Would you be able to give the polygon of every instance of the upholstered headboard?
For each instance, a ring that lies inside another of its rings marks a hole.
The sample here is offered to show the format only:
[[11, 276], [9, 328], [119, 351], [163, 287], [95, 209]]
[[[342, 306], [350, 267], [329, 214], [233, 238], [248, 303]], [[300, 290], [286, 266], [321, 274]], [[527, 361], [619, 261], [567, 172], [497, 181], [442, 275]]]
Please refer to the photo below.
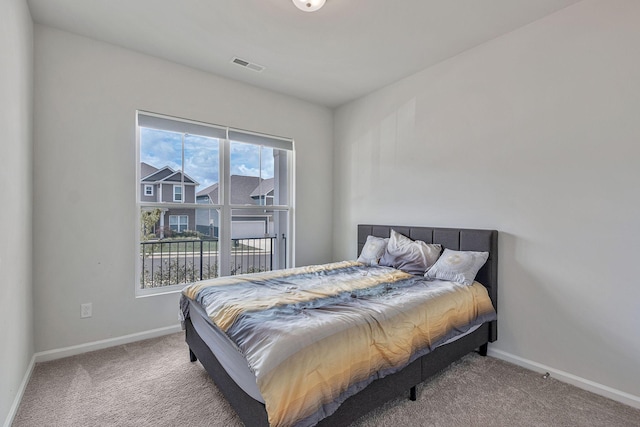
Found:
[[[362, 250], [368, 235], [380, 237], [389, 237], [391, 228], [414, 240], [420, 240], [426, 243], [436, 243], [453, 250], [474, 251], [484, 251], [489, 252], [488, 260], [478, 273], [475, 279], [486, 287], [497, 312], [498, 298], [498, 232], [495, 230], [440, 228], [416, 226], [359, 225], [358, 226], [358, 256]], [[497, 339], [497, 320], [491, 323], [490, 338], [491, 343]]]

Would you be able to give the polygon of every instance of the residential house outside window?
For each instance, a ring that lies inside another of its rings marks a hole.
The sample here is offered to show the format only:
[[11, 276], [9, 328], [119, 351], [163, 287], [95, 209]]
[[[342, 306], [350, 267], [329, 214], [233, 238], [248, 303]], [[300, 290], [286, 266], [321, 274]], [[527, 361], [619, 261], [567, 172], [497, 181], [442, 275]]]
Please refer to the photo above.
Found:
[[293, 169], [293, 141], [289, 139], [140, 111], [137, 115], [138, 167], [137, 181], [139, 214], [138, 253], [136, 288], [139, 295], [182, 288], [187, 283], [219, 276], [285, 268], [290, 265], [293, 252], [291, 244]]

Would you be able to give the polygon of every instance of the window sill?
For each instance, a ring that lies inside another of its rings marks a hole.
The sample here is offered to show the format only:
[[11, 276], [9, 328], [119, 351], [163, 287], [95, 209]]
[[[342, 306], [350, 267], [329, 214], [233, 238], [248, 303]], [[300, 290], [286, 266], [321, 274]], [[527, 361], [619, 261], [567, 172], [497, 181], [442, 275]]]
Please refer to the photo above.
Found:
[[174, 294], [178, 294], [188, 285], [175, 285], [167, 286], [162, 288], [140, 289], [136, 289], [135, 298], [143, 298], [163, 295]]

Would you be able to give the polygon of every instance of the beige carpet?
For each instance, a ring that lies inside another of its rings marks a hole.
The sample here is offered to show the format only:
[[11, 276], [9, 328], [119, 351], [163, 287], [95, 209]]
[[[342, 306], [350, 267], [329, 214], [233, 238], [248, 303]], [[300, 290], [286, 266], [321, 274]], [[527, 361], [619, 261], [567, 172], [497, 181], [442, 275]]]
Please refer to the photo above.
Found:
[[[222, 396], [199, 363], [190, 363], [182, 333], [36, 365], [15, 420], [13, 427], [39, 426], [242, 426], [238, 417]], [[640, 410], [635, 409], [562, 383], [552, 378], [544, 379], [538, 374], [490, 357], [484, 358], [474, 354], [464, 358], [426, 384], [418, 387], [418, 401], [398, 398], [359, 420], [354, 426], [605, 426], [640, 426]]]

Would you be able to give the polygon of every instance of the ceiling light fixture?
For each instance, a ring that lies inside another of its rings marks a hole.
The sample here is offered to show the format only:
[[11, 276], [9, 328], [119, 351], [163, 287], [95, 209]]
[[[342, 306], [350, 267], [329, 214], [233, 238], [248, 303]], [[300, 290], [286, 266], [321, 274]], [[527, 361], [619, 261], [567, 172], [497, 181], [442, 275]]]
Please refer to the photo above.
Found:
[[306, 12], [313, 12], [318, 10], [324, 6], [326, 0], [292, 0], [295, 6], [299, 9]]

